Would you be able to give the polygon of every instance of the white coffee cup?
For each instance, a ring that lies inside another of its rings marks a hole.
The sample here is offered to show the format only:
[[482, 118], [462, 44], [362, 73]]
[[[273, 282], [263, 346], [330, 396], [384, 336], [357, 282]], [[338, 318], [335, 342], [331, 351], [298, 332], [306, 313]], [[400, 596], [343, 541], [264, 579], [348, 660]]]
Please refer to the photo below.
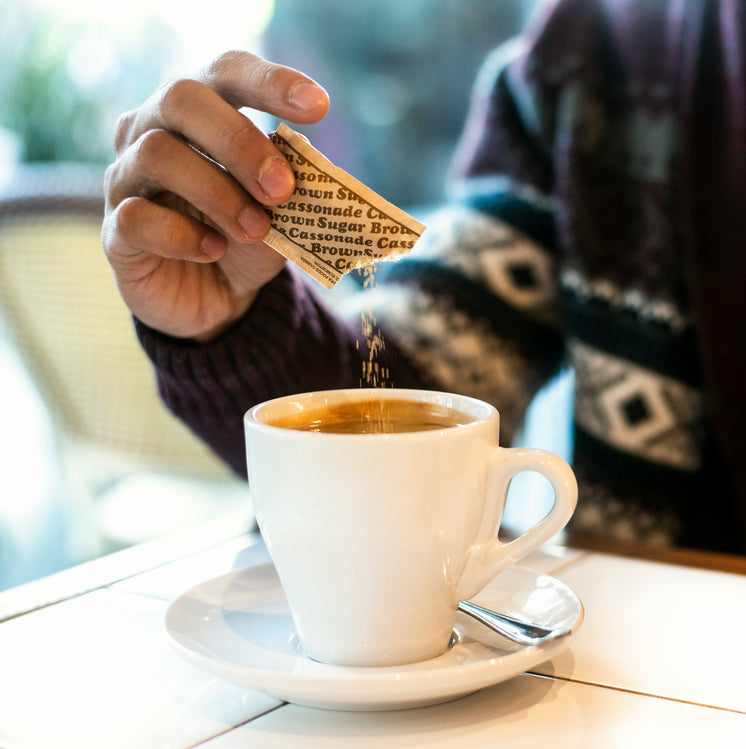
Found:
[[[448, 647], [456, 617], [456, 604], [477, 594], [497, 574], [558, 533], [572, 516], [577, 498], [577, 484], [571, 468], [560, 458], [543, 450], [498, 447], [499, 413], [489, 404], [466, 396], [421, 390], [379, 389], [350, 389], [299, 394], [276, 399], [254, 407], [245, 416], [249, 483], [257, 520], [285, 592], [303, 653], [318, 661], [345, 666], [388, 666], [420, 661], [437, 656]], [[273, 424], [284, 419], [318, 416], [319, 409], [356, 401], [393, 398], [449, 408], [467, 415], [465, 425], [395, 433], [333, 433], [301, 430]], [[545, 518], [518, 538], [504, 542], [497, 538], [511, 477], [527, 469], [546, 475], [555, 489], [555, 503]]]

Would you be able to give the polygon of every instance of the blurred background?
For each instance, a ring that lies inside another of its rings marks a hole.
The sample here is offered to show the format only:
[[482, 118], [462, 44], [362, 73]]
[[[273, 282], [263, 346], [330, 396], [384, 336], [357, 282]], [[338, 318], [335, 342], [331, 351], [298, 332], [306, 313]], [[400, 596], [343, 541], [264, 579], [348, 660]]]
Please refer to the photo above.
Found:
[[252, 522], [245, 487], [160, 406], [148, 367], [136, 344], [129, 316], [118, 296], [99, 245], [102, 170], [113, 159], [112, 136], [118, 114], [139, 105], [163, 80], [190, 72], [227, 48], [247, 48], [307, 72], [327, 88], [333, 105], [326, 121], [305, 131], [321, 151], [389, 200], [406, 208], [430, 205], [439, 201], [450, 156], [461, 128], [474, 76], [488, 51], [522, 29], [538, 0], [223, 0], [212, 0], [209, 7], [170, 0], [135, 0], [115, 5], [93, 0], [0, 0], [0, 487], [0, 590], [116, 549], [210, 521], [238, 524]]
[[193, 70], [228, 48], [247, 48], [311, 74], [331, 92], [332, 109], [324, 124], [313, 128], [314, 140], [329, 156], [398, 203], [429, 202], [439, 197], [444, 169], [460, 129], [475, 72], [489, 50], [521, 29], [537, 0], [292, 0], [212, 0], [209, 15], [202, 6], [170, 0], [131, 0], [114, 11], [96, 0], [0, 0], [0, 124], [4, 159], [31, 162], [71, 162], [102, 165], [112, 160], [112, 130], [119, 114], [141, 103], [164, 80]]

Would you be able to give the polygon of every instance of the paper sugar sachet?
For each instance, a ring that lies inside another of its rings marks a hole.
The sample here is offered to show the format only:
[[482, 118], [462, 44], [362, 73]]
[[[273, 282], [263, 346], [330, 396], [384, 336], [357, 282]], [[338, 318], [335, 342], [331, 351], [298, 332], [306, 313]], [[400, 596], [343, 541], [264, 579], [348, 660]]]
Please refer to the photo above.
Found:
[[332, 288], [347, 271], [407, 254], [425, 229], [423, 225], [332, 163], [283, 122], [271, 137], [273, 142], [287, 159], [296, 176], [296, 189], [290, 200], [279, 206], [265, 207], [271, 219], [271, 229], [264, 241], [327, 288]]

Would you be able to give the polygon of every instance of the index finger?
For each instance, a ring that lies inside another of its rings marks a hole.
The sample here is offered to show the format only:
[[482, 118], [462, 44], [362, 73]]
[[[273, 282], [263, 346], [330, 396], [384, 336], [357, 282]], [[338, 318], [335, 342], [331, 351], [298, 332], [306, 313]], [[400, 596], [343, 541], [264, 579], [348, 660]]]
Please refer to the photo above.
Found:
[[294, 122], [315, 122], [326, 114], [329, 102], [326, 92], [306, 76], [290, 68], [270, 63], [255, 55], [245, 52], [230, 52], [220, 56], [195, 76], [167, 83], [139, 109], [122, 117], [118, 126], [118, 151], [136, 142], [151, 130], [164, 129], [177, 134], [198, 150], [222, 166], [261, 204], [278, 204], [288, 199], [294, 190], [294, 175], [283, 156], [260, 129], [238, 109], [242, 107], [252, 107]]
[[292, 68], [270, 62], [256, 55], [243, 51], [230, 51], [221, 55], [199, 71], [196, 78], [208, 85], [235, 108], [250, 107], [299, 124], [311, 124], [323, 118], [328, 110], [329, 100], [327, 92], [311, 78]]

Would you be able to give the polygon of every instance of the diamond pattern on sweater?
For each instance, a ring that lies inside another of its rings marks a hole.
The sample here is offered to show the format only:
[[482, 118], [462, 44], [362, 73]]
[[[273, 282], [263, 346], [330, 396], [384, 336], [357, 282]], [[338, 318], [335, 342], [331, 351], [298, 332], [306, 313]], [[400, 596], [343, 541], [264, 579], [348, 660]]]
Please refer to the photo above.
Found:
[[482, 212], [465, 207], [454, 207], [438, 212], [429, 222], [428, 229], [418, 241], [416, 259], [436, 260], [444, 266], [457, 269], [471, 279], [481, 282], [493, 293], [511, 306], [537, 319], [552, 319], [556, 314], [558, 297], [553, 258], [543, 247], [509, 225]]
[[701, 464], [699, 437], [704, 416], [702, 397], [699, 391], [681, 382], [646, 369], [586, 345], [573, 338], [569, 345], [570, 356], [576, 373], [576, 394], [575, 417], [578, 424], [590, 434], [613, 447], [659, 463], [683, 470], [696, 470]]

